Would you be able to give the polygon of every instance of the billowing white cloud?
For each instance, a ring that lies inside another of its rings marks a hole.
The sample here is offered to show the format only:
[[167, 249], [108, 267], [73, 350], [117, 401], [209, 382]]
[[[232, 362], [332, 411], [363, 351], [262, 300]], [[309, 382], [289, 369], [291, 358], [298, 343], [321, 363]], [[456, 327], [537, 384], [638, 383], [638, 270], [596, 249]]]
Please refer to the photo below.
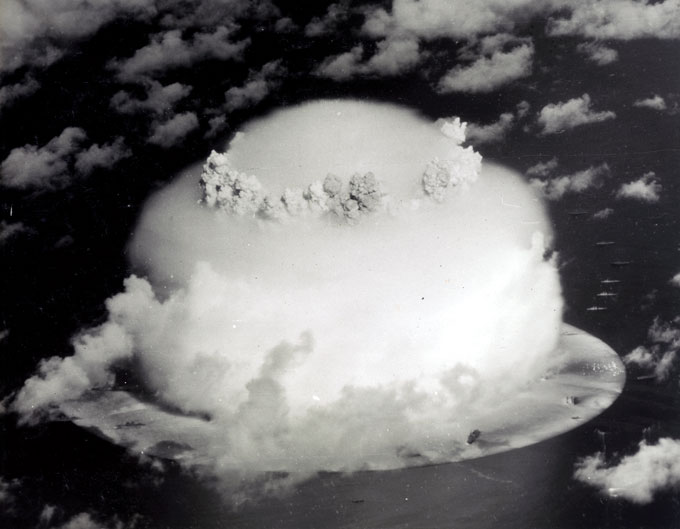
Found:
[[87, 136], [83, 129], [75, 127], [66, 127], [62, 133], [41, 147], [29, 144], [22, 147], [14, 148], [0, 166], [0, 184], [6, 187], [20, 189], [60, 187], [68, 183], [70, 177], [69, 172], [71, 159], [85, 141]]
[[394, 38], [378, 41], [375, 54], [368, 59], [364, 60], [364, 49], [361, 44], [354, 47], [348, 52], [326, 58], [316, 70], [317, 75], [337, 80], [347, 80], [359, 76], [389, 76], [398, 75], [411, 69], [421, 61], [422, 57], [418, 41], [412, 38]]
[[182, 112], [163, 122], [157, 122], [152, 125], [152, 131], [148, 141], [153, 144], [164, 148], [168, 148], [176, 144], [187, 136], [191, 132], [199, 127], [199, 122], [195, 112]]
[[555, 134], [579, 126], [587, 124], [596, 123], [615, 118], [616, 114], [612, 111], [596, 111], [591, 108], [591, 97], [586, 93], [580, 97], [571, 99], [567, 101], [554, 104], [552, 103], [547, 105], [542, 108], [538, 116], [537, 121], [542, 128], [541, 134]]
[[156, 73], [173, 68], [189, 66], [200, 60], [212, 59], [229, 60], [241, 60], [244, 51], [250, 43], [249, 39], [233, 41], [234, 26], [223, 26], [216, 27], [212, 32], [208, 31], [195, 33], [189, 38], [185, 40], [182, 35], [182, 30], [174, 29], [152, 36], [148, 45], [137, 50], [132, 57], [125, 59], [118, 59], [111, 61], [110, 67], [117, 71], [118, 77], [124, 81], [138, 81]]
[[132, 151], [127, 147], [123, 138], [118, 136], [113, 142], [102, 145], [96, 144], [91, 145], [88, 149], [81, 151], [76, 154], [74, 167], [81, 175], [88, 175], [98, 169], [110, 169], [116, 165], [119, 161], [132, 156]]
[[20, 82], [14, 84], [2, 86], [0, 89], [0, 111], [4, 107], [12, 105], [17, 100], [35, 93], [40, 87], [39, 83], [33, 78], [29, 76]]
[[285, 73], [285, 69], [282, 65], [280, 60], [276, 60], [265, 64], [259, 71], [251, 72], [244, 84], [242, 86], [232, 87], [227, 90], [225, 94], [225, 110], [229, 112], [256, 104], [266, 98], [269, 94], [280, 82], [281, 78]]
[[[132, 261], [149, 273], [149, 280], [132, 276], [125, 281], [125, 291], [109, 299], [107, 322], [80, 335], [72, 357], [46, 360], [18, 394], [12, 406], [28, 420], [57, 401], [109, 381], [116, 362], [132, 357], [141, 377], [158, 398], [182, 410], [209, 414], [220, 431], [206, 449], [214, 464], [203, 468], [237, 480], [237, 488], [271, 470], [295, 470], [297, 480], [321, 470], [351, 471], [364, 468], [390, 468], [412, 464], [402, 454], [416, 452], [438, 461], [457, 448], [441, 427], [453, 418], [462, 432], [460, 446], [475, 425], [474, 413], [546, 371], [562, 326], [559, 276], [553, 262], [545, 261], [542, 231], [549, 237], [549, 224], [542, 207], [518, 174], [490, 165], [482, 169], [480, 155], [462, 145], [465, 129], [457, 120], [433, 124], [402, 108], [357, 102], [327, 101], [306, 104], [251, 123], [233, 139], [226, 154], [212, 154], [201, 172], [192, 169], [149, 201], [129, 249]], [[197, 203], [196, 187], [203, 181], [203, 204]], [[502, 199], [520, 207], [499, 207]]]
[[119, 521], [105, 522], [107, 523], [101, 522], [96, 519], [88, 512], [81, 512], [83, 513], [76, 514], [64, 523], [58, 526], [54, 526], [50, 529], [124, 529], [124, 526]]
[[671, 284], [672, 284], [677, 287], [680, 287], [680, 272], [674, 276], [671, 280]]
[[662, 185], [657, 178], [655, 172], [651, 171], [644, 174], [638, 179], [621, 185], [616, 194], [616, 198], [626, 198], [638, 200], [651, 203], [659, 201], [661, 197]]
[[592, 215], [593, 220], [603, 220], [609, 218], [614, 212], [615, 211], [611, 208], [607, 207], [600, 210], [599, 210]]
[[588, 42], [586, 43], [577, 44], [577, 51], [586, 56], [588, 60], [602, 66], [618, 61], [618, 51], [605, 45], [600, 42]]
[[599, 39], [618, 39], [627, 40], [641, 38], [664, 38], [671, 39], [680, 38], [680, 19], [679, 15], [680, 0], [666, 0], [654, 2], [647, 0], [597, 0], [590, 2], [557, 2], [567, 8], [565, 16], [557, 16], [549, 21], [547, 32], [552, 36], [580, 35], [588, 38]]
[[146, 97], [143, 99], [136, 98], [127, 91], [119, 91], [111, 98], [111, 106], [117, 111], [121, 113], [130, 114], [142, 111], [149, 111], [158, 114], [166, 113], [171, 111], [177, 103], [189, 95], [192, 90], [191, 86], [186, 85], [176, 82], [165, 86], [158, 82], [153, 80], [145, 81], [146, 87]]
[[558, 160], [555, 156], [549, 160], [545, 162], [540, 162], [528, 168], [525, 172], [526, 175], [532, 177], [539, 177], [544, 178], [552, 174], [558, 166]]
[[512, 113], [503, 113], [496, 122], [484, 125], [472, 123], [468, 123], [466, 131], [466, 136], [469, 142], [475, 145], [498, 142], [502, 141], [514, 125], [515, 118]]
[[531, 74], [533, 63], [534, 47], [532, 43], [524, 43], [508, 51], [496, 50], [489, 56], [482, 56], [468, 66], [456, 66], [444, 75], [439, 81], [437, 88], [442, 93], [455, 92], [490, 92], [518, 79], [524, 78]]
[[660, 96], [656, 94], [652, 97], [636, 100], [633, 104], [635, 107], [648, 108], [656, 110], [663, 111], [667, 109], [667, 105], [664, 99]]
[[651, 445], [643, 441], [635, 454], [624, 456], [618, 464], [607, 464], [602, 453], [584, 458], [577, 463], [574, 477], [578, 480], [591, 486], [598, 488], [600, 492], [609, 496], [622, 498], [638, 504], [647, 504], [652, 502], [656, 493], [675, 489], [680, 486], [680, 441], [669, 438], [660, 438], [657, 444]]
[[604, 163], [597, 166], [591, 166], [584, 170], [567, 175], [552, 177], [547, 179], [531, 178], [530, 185], [549, 200], [558, 200], [566, 194], [581, 193], [587, 190], [601, 187], [604, 181], [610, 174], [610, 170], [608, 164]]

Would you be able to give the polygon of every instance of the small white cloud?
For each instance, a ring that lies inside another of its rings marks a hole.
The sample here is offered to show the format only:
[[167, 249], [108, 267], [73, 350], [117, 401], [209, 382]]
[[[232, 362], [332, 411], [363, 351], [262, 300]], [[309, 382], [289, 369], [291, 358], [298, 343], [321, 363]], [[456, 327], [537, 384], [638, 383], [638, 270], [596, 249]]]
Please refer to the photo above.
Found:
[[276, 60], [265, 64], [259, 71], [251, 73], [246, 81], [242, 86], [236, 87], [231, 87], [225, 94], [225, 109], [229, 112], [256, 104], [266, 98], [269, 94], [280, 82], [280, 78], [285, 74], [285, 70], [282, 65], [280, 60]]
[[680, 272], [679, 272], [670, 280], [671, 284], [677, 287], [680, 287]]
[[146, 83], [147, 93], [145, 99], [140, 99], [136, 98], [126, 91], [119, 91], [111, 98], [111, 106], [120, 113], [131, 114], [142, 111], [150, 111], [157, 114], [162, 114], [172, 111], [175, 105], [190, 94], [192, 87], [177, 82], [164, 86], [160, 83], [149, 79]]
[[532, 177], [541, 177], [543, 178], [548, 176], [554, 172], [558, 165], [558, 159], [554, 157], [546, 162], [540, 162], [528, 168], [525, 172], [526, 175]]
[[659, 492], [675, 489], [680, 485], [680, 441], [669, 438], [660, 438], [657, 445], [650, 445], [645, 442], [641, 442], [637, 453], [623, 457], [617, 465], [607, 465], [602, 453], [584, 458], [577, 463], [574, 476], [577, 480], [599, 489], [601, 493], [625, 499], [638, 504], [646, 504], [651, 503], [655, 494]]
[[602, 66], [618, 61], [618, 51], [599, 42], [587, 42], [577, 45], [577, 51], [586, 56], [588, 60]]
[[[84, 512], [74, 516], [62, 525], [56, 527], [53, 529], [111, 529], [111, 526], [100, 523], [93, 518], [91, 514]], [[115, 523], [116, 527], [120, 528], [121, 524]]]
[[534, 47], [532, 43], [524, 43], [508, 51], [496, 50], [489, 56], [482, 56], [469, 65], [465, 66], [457, 66], [444, 75], [438, 83], [438, 91], [442, 93], [457, 92], [464, 92], [477, 93], [490, 92], [513, 81], [526, 77], [531, 74], [533, 63]]
[[587, 93], [579, 98], [571, 99], [567, 101], [554, 104], [548, 104], [542, 108], [537, 119], [538, 124], [542, 127], [541, 134], [555, 134], [579, 126], [592, 123], [596, 123], [615, 118], [616, 114], [612, 111], [595, 111], [591, 109], [591, 98]]
[[618, 39], [627, 40], [639, 38], [666, 38], [671, 39], [680, 37], [680, 18], [678, 12], [680, 5], [677, 0], [666, 0], [652, 3], [647, 0], [642, 1], [632, 0], [600, 0], [595, 2], [565, 3], [561, 5], [567, 9], [566, 15], [549, 20], [547, 31], [550, 36], [579, 35], [595, 39]]
[[149, 75], [169, 69], [189, 66], [200, 60], [212, 59], [229, 60], [238, 60], [242, 58], [243, 52], [250, 42], [249, 38], [238, 41], [231, 41], [234, 27], [219, 26], [212, 32], [198, 32], [189, 39], [185, 40], [182, 35], [182, 30], [176, 29], [152, 36], [149, 44], [137, 50], [129, 59], [113, 60], [109, 66], [117, 71], [119, 79], [125, 81], [138, 81]]
[[663, 322], [657, 317], [648, 331], [649, 345], [637, 347], [622, 359], [628, 365], [634, 365], [651, 372], [651, 376], [659, 382], [667, 380], [673, 368], [677, 353], [680, 348], [680, 317], [668, 322]]
[[78, 153], [75, 158], [75, 168], [81, 175], [88, 175], [98, 169], [110, 169], [120, 161], [131, 156], [133, 152], [126, 146], [123, 137], [118, 137], [113, 142], [102, 145], [96, 144], [91, 145], [88, 149]]
[[513, 126], [515, 119], [513, 113], [503, 113], [496, 122], [484, 125], [472, 123], [467, 123], [466, 134], [467, 141], [475, 145], [490, 143], [494, 143], [502, 141]]
[[14, 502], [16, 498], [15, 491], [19, 486], [19, 481], [15, 479], [16, 480], [8, 480], [0, 476], [0, 506], [2, 506], [6, 509]]
[[572, 174], [550, 178], [546, 180], [535, 178], [530, 179], [530, 186], [534, 188], [549, 200], [558, 200], [566, 194], [570, 194], [581, 193], [587, 190], [601, 187], [605, 178], [610, 175], [610, 170], [608, 164], [604, 163], [598, 166], [591, 166], [586, 169]]
[[603, 220], [609, 218], [614, 212], [615, 211], [611, 208], [607, 207], [598, 211], [593, 214], [592, 218], [596, 220]]
[[318, 76], [327, 77], [339, 81], [347, 80], [360, 76], [394, 76], [410, 70], [421, 61], [422, 57], [418, 41], [412, 38], [403, 37], [383, 40], [377, 43], [375, 55], [364, 61], [364, 49], [361, 44], [354, 47], [348, 52], [326, 58], [315, 72]]
[[655, 172], [648, 172], [638, 179], [628, 183], [622, 184], [616, 193], [616, 198], [628, 198], [652, 203], [660, 201], [660, 194], [662, 190], [662, 186], [656, 177]]
[[37, 81], [33, 78], [29, 76], [21, 82], [9, 85], [2, 86], [0, 89], [0, 111], [5, 107], [12, 105], [17, 100], [29, 96], [36, 92], [40, 87]]
[[330, 4], [327, 11], [323, 17], [315, 17], [304, 27], [304, 33], [306, 37], [319, 37], [330, 33], [336, 30], [338, 25], [346, 21], [349, 15], [349, 11], [348, 2]]
[[521, 102], [517, 104], [517, 117], [520, 119], [524, 118], [528, 113], [531, 107], [530, 103], [526, 101], [521, 101]]
[[61, 187], [69, 182], [69, 162], [86, 139], [86, 134], [84, 130], [76, 127], [66, 127], [62, 133], [41, 147], [29, 144], [18, 148], [14, 148], [0, 166], [0, 183], [6, 187], [20, 189]]
[[168, 148], [176, 144], [184, 138], [191, 132], [198, 128], [199, 124], [197, 116], [194, 112], [185, 112], [176, 115], [170, 119], [164, 122], [154, 124], [152, 128], [152, 133], [148, 140], [152, 144], [157, 145], [164, 148]]
[[635, 107], [644, 108], [648, 108], [660, 111], [663, 111], [667, 109], [667, 105], [665, 101], [660, 95], [655, 95], [649, 98], [636, 100], [633, 104]]

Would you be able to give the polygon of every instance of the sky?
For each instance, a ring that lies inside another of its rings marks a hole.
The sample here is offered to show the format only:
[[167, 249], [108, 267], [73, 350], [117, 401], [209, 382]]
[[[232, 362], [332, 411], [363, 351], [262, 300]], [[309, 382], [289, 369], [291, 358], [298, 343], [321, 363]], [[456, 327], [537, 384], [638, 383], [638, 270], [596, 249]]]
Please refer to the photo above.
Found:
[[[680, 1], [603, 0], [587, 3], [567, 0], [320, 2], [310, 8], [290, 1], [200, 0], [6, 0], [0, 7], [0, 237], [3, 302], [0, 311], [0, 400], [5, 448], [0, 473], [0, 505], [10, 526], [55, 528], [172, 527], [149, 505], [172, 486], [191, 488], [181, 469], [150, 459], [137, 460], [68, 423], [46, 421], [18, 396], [29, 379], [45, 379], [56, 359], [87, 357], [86, 366], [99, 366], [96, 336], [118, 344], [115, 359], [134, 355], [110, 323], [111, 314], [133, 311], [126, 303], [136, 295], [155, 296], [160, 308], [174, 287], [151, 257], [135, 249], [151, 197], [189, 169], [203, 164], [213, 150], [224, 152], [232, 135], [275, 110], [318, 99], [343, 97], [410, 108], [424, 123], [457, 117], [467, 123], [466, 143], [485, 158], [517, 173], [545, 210], [561, 290], [562, 318], [602, 339], [617, 351], [627, 366], [628, 384], [621, 398], [590, 431], [606, 431], [607, 449], [584, 426], [571, 438], [567, 473], [553, 481], [615, 511], [589, 510], [599, 526], [634, 523], [655, 528], [680, 515], [673, 494], [680, 487], [677, 351], [680, 347], [680, 262], [677, 209], [680, 132]], [[117, 460], [124, 460], [124, 486], [113, 487], [108, 502], [87, 490], [91, 478], [115, 475]], [[86, 383], [112, 384], [111, 373], [92, 368]], [[551, 520], [552, 526], [569, 527], [584, 522]], [[482, 217], [489, 206], [468, 201]], [[72, 494], [58, 489], [73, 482]], [[82, 466], [73, 464], [84, 453]]]

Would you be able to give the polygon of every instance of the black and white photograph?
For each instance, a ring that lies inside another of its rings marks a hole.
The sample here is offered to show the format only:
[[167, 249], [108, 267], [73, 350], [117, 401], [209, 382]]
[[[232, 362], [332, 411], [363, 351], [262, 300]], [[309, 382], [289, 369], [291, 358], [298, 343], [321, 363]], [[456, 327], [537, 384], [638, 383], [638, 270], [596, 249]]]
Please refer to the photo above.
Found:
[[342, 0], [304, 3], [291, 0], [0, 0], [0, 528], [23, 529], [670, 529], [680, 525], [680, 0]]

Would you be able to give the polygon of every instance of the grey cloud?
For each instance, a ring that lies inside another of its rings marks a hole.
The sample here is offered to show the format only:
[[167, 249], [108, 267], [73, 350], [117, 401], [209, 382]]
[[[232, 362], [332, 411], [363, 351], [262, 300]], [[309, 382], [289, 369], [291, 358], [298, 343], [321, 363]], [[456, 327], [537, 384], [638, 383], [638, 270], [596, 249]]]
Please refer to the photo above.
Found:
[[618, 51], [598, 42], [585, 42], [577, 45], [577, 51], [586, 56], [588, 60], [602, 66], [618, 61]]
[[660, 96], [656, 94], [652, 97], [636, 100], [633, 104], [633, 106], [643, 108], [648, 108], [660, 111], [663, 111], [667, 109], [667, 105], [664, 99]]
[[180, 29], [174, 29], [152, 36], [148, 45], [137, 50], [131, 58], [113, 60], [109, 66], [116, 70], [120, 79], [124, 81], [138, 81], [149, 75], [173, 68], [189, 66], [197, 61], [209, 59], [232, 60], [240, 60], [244, 51], [251, 41], [247, 39], [236, 41], [231, 40], [235, 28], [231, 26], [223, 26], [216, 27], [212, 32], [200, 32], [185, 40]]
[[0, 90], [0, 111], [5, 107], [12, 105], [17, 100], [29, 96], [36, 92], [40, 87], [39, 83], [33, 78], [29, 76], [21, 82], [4, 86]]
[[114, 166], [121, 160], [132, 156], [132, 151], [126, 146], [123, 138], [119, 137], [111, 143], [102, 145], [96, 144], [91, 145], [88, 149], [80, 152], [76, 155], [74, 168], [82, 175], [88, 175], [97, 169], [109, 169]]
[[191, 132], [199, 127], [198, 118], [194, 112], [186, 112], [175, 115], [167, 121], [154, 123], [152, 127], [152, 132], [148, 139], [148, 142], [164, 148], [168, 148], [176, 144], [187, 136]]
[[546, 177], [554, 172], [558, 165], [558, 159], [554, 157], [546, 162], [540, 162], [528, 168], [525, 172], [527, 176], [536, 177]]
[[251, 73], [243, 85], [238, 87], [231, 87], [225, 94], [225, 108], [229, 112], [256, 104], [266, 98], [273, 88], [278, 85], [281, 77], [285, 74], [285, 70], [281, 63], [281, 60], [277, 60], [265, 64], [259, 71]]
[[596, 220], [603, 220], [611, 216], [614, 212], [615, 211], [611, 208], [608, 207], [603, 209], [599, 210], [592, 215], [592, 218]]
[[177, 103], [189, 95], [193, 87], [176, 82], [165, 86], [158, 82], [153, 80], [146, 81], [146, 97], [143, 99], [136, 98], [126, 91], [119, 91], [111, 98], [111, 106], [120, 113], [130, 114], [142, 111], [149, 111], [157, 114], [161, 114], [172, 110]]
[[466, 130], [466, 139], [474, 145], [488, 143], [494, 143], [502, 141], [513, 126], [515, 121], [515, 116], [511, 113], [503, 113], [496, 122], [484, 125], [471, 123], [468, 123]]
[[74, 127], [68, 127], [58, 136], [49, 141], [46, 145], [39, 147], [29, 144], [12, 150], [9, 155], [0, 166], [0, 183], [6, 187], [19, 189], [60, 187], [68, 182], [69, 160], [79, 149], [81, 145], [86, 139], [86, 134], [84, 130]]

